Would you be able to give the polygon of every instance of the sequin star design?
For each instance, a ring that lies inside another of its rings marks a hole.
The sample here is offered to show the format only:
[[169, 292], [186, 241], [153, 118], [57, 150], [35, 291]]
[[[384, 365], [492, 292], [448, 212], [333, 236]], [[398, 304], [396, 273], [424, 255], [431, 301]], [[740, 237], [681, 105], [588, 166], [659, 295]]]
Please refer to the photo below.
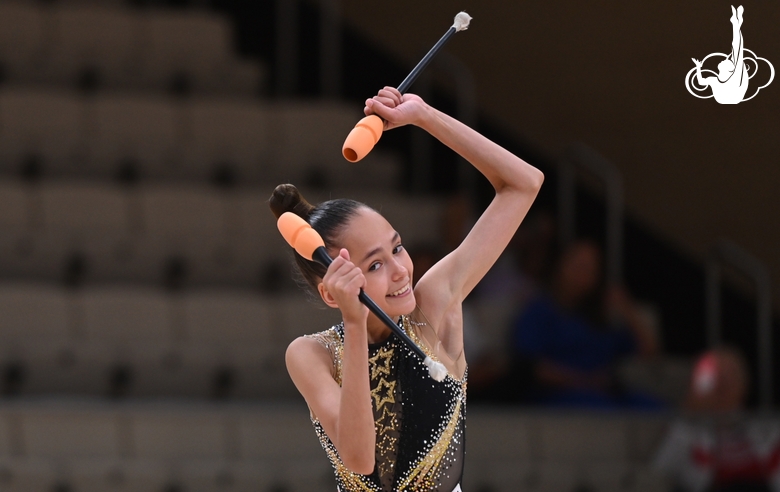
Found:
[[[396, 381], [388, 382], [383, 378], [381, 378], [376, 388], [371, 391], [371, 394], [374, 399], [377, 410], [387, 403], [395, 403], [394, 392]], [[383, 392], [385, 396], [382, 396]]]
[[[388, 350], [382, 349], [373, 357], [369, 359], [371, 366], [371, 378], [375, 379], [378, 375], [383, 374], [389, 376], [390, 374], [390, 364], [393, 353], [392, 349]], [[380, 365], [380, 358], [382, 362]]]
[[377, 444], [381, 454], [385, 456], [394, 449], [397, 439], [386, 434]]
[[382, 415], [376, 421], [376, 432], [380, 435], [386, 434], [388, 430], [393, 431], [397, 431], [397, 416], [389, 411], [387, 407], [385, 406], [382, 411]]
[[381, 462], [378, 466], [380, 474], [381, 475], [388, 475], [392, 473], [393, 471], [394, 466], [395, 462], [388, 460], [386, 460]]

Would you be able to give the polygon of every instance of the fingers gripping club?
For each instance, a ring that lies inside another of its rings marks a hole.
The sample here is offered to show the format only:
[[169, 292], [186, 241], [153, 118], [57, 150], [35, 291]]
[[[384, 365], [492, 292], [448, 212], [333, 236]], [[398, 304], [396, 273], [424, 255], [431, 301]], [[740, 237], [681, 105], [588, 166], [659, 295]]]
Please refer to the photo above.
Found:
[[[342, 148], [343, 157], [351, 162], [356, 162], [364, 158], [373, 148], [381, 137], [384, 127], [382, 119], [376, 115], [369, 115], [360, 120], [347, 137]], [[461, 12], [456, 15], [453, 25], [448, 30], [430, 50], [400, 84], [397, 89], [401, 94], [405, 93], [444, 45], [455, 33], [468, 28], [471, 18], [467, 13]]]

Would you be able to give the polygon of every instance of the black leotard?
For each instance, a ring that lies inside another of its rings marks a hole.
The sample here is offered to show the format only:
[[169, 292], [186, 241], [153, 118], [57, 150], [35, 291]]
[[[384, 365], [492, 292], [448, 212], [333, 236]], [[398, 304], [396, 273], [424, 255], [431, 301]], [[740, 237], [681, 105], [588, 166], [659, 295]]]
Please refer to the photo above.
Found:
[[[312, 415], [312, 422], [323, 447], [334, 468], [337, 484], [341, 492], [394, 492], [399, 491], [422, 492], [451, 492], [462, 480], [465, 447], [466, 378], [459, 380], [448, 374], [444, 381], [437, 382], [431, 378], [421, 359], [392, 333], [383, 343], [369, 345], [369, 376], [376, 432], [375, 468], [371, 475], [354, 474], [344, 466], [335, 447], [324, 431], [316, 416]], [[343, 323], [310, 336], [323, 344], [332, 353], [334, 379], [341, 385], [341, 357], [344, 340]], [[430, 352], [421, 341], [416, 325], [406, 317], [401, 317], [401, 326], [430, 357]]]

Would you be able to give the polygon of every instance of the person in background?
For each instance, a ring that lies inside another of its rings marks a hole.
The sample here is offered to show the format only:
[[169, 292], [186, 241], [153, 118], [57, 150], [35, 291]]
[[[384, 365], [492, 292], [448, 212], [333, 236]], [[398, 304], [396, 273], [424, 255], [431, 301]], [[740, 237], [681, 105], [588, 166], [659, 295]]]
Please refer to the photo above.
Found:
[[615, 375], [616, 365], [622, 357], [631, 356], [649, 357], [655, 354], [658, 348], [654, 332], [641, 315], [636, 304], [622, 287], [612, 285], [602, 288], [602, 262], [600, 248], [592, 241], [578, 240], [566, 247], [553, 271], [548, 292], [540, 292], [517, 317], [512, 328], [513, 366], [524, 368], [526, 374], [530, 373], [530, 384], [520, 381], [527, 386], [520, 389], [528, 402], [557, 406], [601, 408], [659, 408], [663, 405], [655, 398], [622, 388]]
[[707, 352], [698, 359], [692, 375], [686, 407], [689, 417], [679, 419], [671, 425], [655, 459], [654, 466], [672, 479], [675, 492], [780, 492], [780, 423], [775, 419], [748, 418], [745, 413], [745, 404], [748, 391], [748, 373], [744, 359], [738, 351], [732, 348], [724, 347]]
[[524, 308], [529, 301], [537, 296], [544, 280], [548, 275], [555, 249], [556, 230], [553, 216], [547, 210], [537, 210], [530, 213], [513, 238], [506, 250], [477, 287], [470, 302], [475, 319], [475, 326], [479, 327], [479, 339], [473, 341], [470, 368], [470, 388], [473, 400], [495, 403], [519, 403], [522, 397], [515, 389], [525, 386], [522, 382], [528, 380], [528, 368], [511, 364], [511, 354], [506, 342], [508, 330], [516, 313]]

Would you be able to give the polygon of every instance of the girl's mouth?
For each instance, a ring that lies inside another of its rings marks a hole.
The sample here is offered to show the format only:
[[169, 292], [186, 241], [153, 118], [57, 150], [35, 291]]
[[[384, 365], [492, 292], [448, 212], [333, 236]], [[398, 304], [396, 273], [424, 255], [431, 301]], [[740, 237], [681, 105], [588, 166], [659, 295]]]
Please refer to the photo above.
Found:
[[392, 293], [388, 294], [387, 298], [388, 297], [402, 297], [406, 295], [411, 292], [410, 283], [407, 283], [404, 287]]

